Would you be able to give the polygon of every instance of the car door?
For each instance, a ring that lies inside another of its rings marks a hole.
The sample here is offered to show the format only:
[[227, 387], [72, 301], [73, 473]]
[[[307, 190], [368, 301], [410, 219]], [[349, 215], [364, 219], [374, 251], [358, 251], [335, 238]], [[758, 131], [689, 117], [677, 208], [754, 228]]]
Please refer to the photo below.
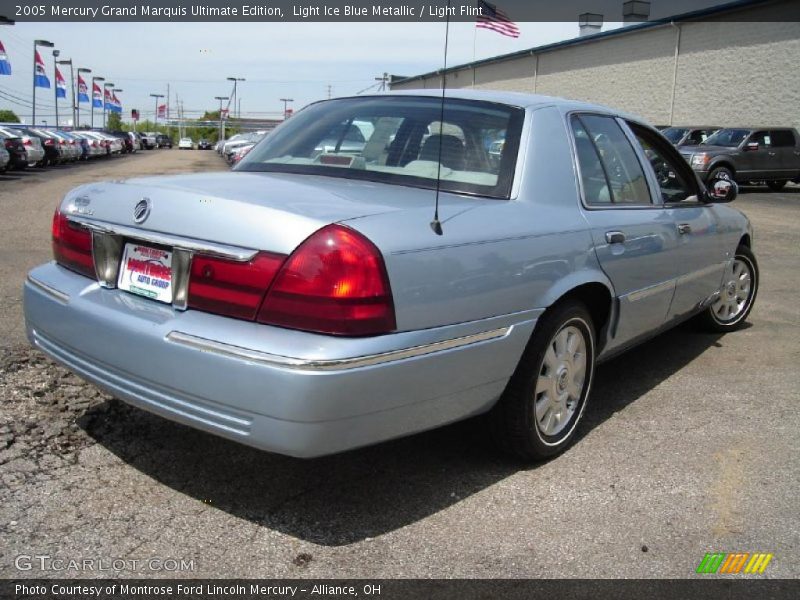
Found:
[[[770, 132], [766, 130], [760, 130], [752, 133], [742, 144], [737, 179], [742, 180], [755, 180], [771, 178], [779, 171], [779, 161], [778, 154], [772, 146]], [[757, 148], [749, 149], [751, 144], [757, 144]]]
[[797, 147], [797, 140], [794, 132], [790, 129], [770, 130], [770, 134], [773, 147], [778, 156], [779, 164], [779, 169], [778, 178], [789, 180], [797, 178], [800, 173], [800, 148]]
[[720, 229], [720, 220], [715, 205], [702, 202], [702, 191], [695, 176], [672, 146], [649, 129], [634, 123], [627, 123], [638, 144], [638, 149], [647, 160], [647, 171], [677, 235], [677, 246], [674, 254], [676, 262], [676, 282], [674, 295], [669, 308], [668, 319], [679, 318], [696, 311], [699, 306], [719, 290], [727, 259], [723, 233]]
[[675, 286], [677, 234], [674, 223], [663, 206], [655, 204], [641, 163], [628, 136], [615, 117], [583, 113], [571, 116], [585, 218], [590, 227], [596, 253], [601, 266], [613, 285], [618, 304], [618, 320], [610, 331], [608, 351], [660, 327], [665, 322]]

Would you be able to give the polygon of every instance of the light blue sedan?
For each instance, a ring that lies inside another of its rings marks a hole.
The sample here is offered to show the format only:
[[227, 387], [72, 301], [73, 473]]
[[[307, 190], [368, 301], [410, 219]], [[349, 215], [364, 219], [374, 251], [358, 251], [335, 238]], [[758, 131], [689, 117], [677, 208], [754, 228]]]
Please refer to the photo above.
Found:
[[[436, 90], [330, 100], [310, 105], [263, 139], [231, 173], [203, 173], [88, 184], [71, 191], [60, 204], [53, 218], [53, 261], [30, 271], [23, 291], [29, 341], [60, 363], [124, 401], [176, 421], [262, 449], [300, 457], [326, 455], [418, 432], [485, 412], [499, 446], [525, 459], [541, 459], [560, 452], [572, 441], [589, 397], [596, 364], [692, 316], [719, 333], [737, 329], [751, 312], [759, 282], [751, 225], [742, 213], [723, 205], [738, 193], [733, 181], [712, 181], [707, 190], [668, 141], [642, 120], [607, 108], [543, 96], [452, 90], [444, 102]], [[368, 138], [356, 148], [345, 140], [354, 123], [370, 125]], [[503, 131], [503, 143], [487, 150], [484, 140]]]

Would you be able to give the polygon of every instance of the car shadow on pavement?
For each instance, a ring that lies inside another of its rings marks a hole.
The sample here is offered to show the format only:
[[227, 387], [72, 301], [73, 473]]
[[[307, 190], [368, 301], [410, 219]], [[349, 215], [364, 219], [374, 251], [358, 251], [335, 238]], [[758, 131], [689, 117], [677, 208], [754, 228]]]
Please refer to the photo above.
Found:
[[[413, 436], [338, 455], [311, 460], [302, 460], [266, 453], [174, 423], [114, 400], [94, 407], [81, 417], [78, 424], [93, 438], [129, 465], [159, 482], [219, 510], [257, 524], [319, 545], [336, 546], [349, 544], [390, 532], [435, 514], [521, 470], [535, 468], [499, 454], [489, 442], [483, 418], [476, 418]], [[593, 392], [578, 439], [676, 372], [719, 341], [719, 336], [697, 333], [682, 326], [602, 365], [597, 371]], [[569, 453], [554, 460], [570, 460]]]

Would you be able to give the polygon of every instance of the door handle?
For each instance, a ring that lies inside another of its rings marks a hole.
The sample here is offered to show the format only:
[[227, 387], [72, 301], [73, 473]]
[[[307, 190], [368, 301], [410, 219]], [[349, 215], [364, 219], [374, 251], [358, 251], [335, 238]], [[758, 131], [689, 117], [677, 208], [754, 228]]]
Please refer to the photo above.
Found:
[[687, 234], [691, 232], [691, 227], [688, 223], [678, 224], [677, 229], [679, 234], [683, 235]]
[[620, 243], [624, 243], [626, 239], [625, 233], [618, 231], [608, 231], [605, 235], [607, 243], [611, 244]]

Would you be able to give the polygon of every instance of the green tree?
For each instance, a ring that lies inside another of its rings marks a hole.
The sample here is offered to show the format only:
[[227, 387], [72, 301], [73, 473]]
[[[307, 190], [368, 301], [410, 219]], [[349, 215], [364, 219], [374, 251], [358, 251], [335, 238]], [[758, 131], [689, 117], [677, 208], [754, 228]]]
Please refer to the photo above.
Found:
[[9, 123], [19, 123], [20, 121], [16, 114], [12, 111], [3, 109], [4, 110], [0, 110], [0, 122]]
[[118, 131], [122, 129], [122, 123], [121, 119], [120, 114], [115, 112], [111, 112], [108, 116], [107, 121], [107, 130], [112, 131]]

